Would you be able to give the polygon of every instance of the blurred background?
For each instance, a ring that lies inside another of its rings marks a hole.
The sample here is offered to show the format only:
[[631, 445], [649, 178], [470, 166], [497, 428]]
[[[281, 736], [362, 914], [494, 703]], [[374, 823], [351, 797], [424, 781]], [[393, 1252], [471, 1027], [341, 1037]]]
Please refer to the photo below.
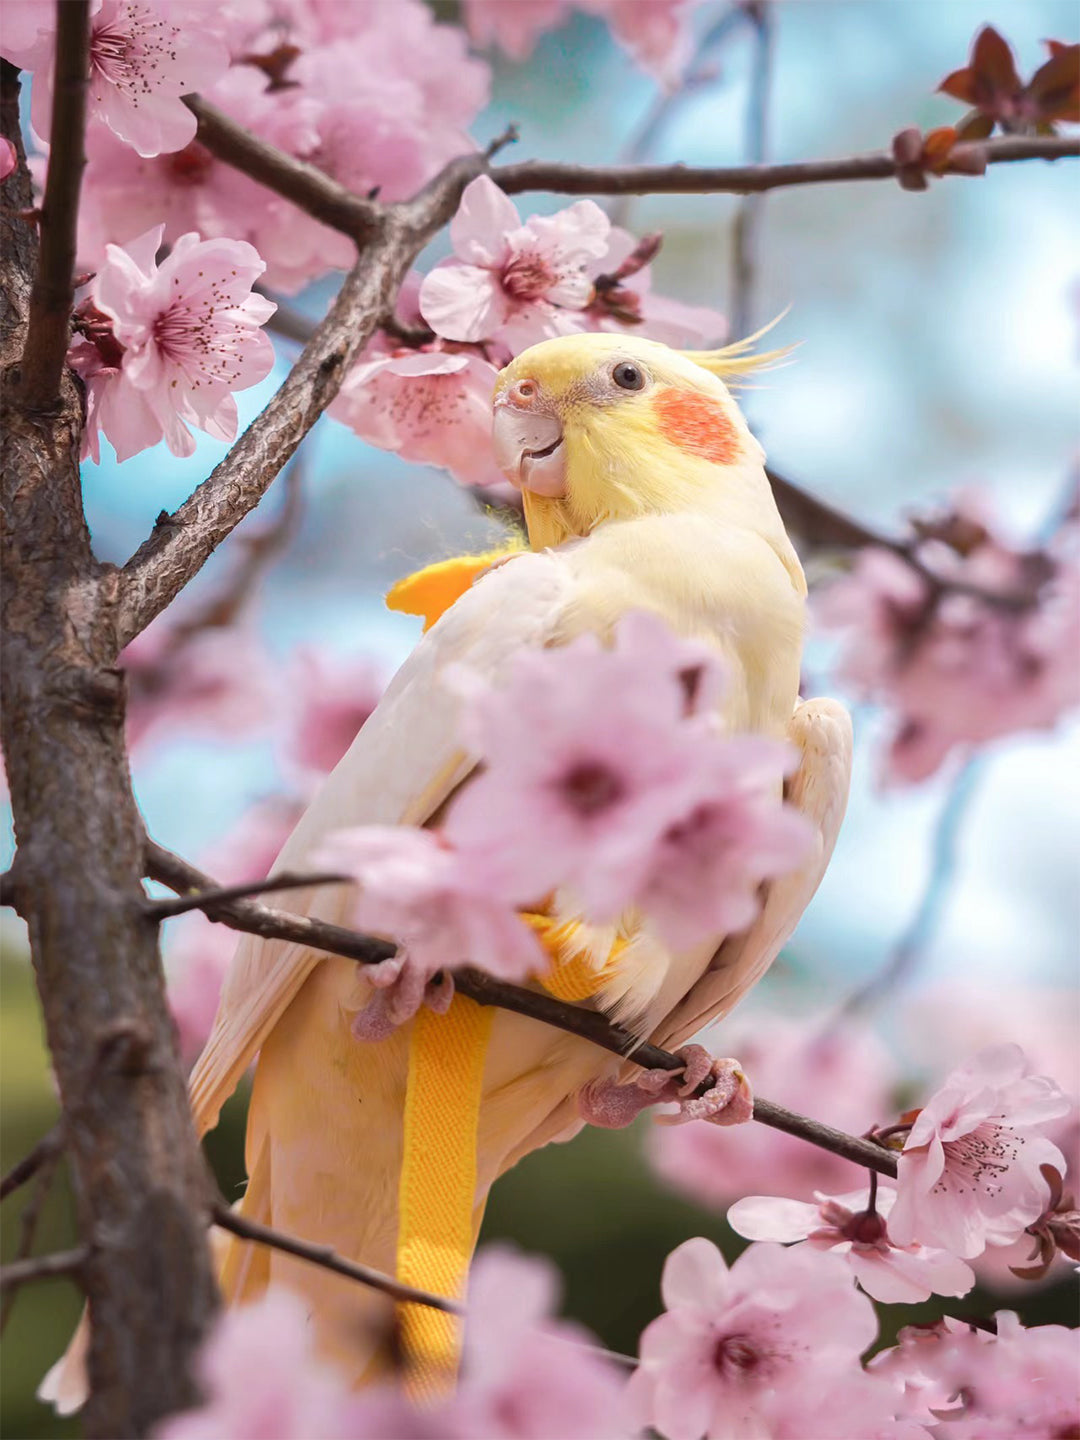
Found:
[[[1061, 506], [1077, 455], [1078, 168], [1072, 163], [997, 165], [985, 179], [947, 178], [914, 195], [889, 182], [775, 191], [762, 204], [749, 329], [787, 310], [776, 339], [799, 346], [791, 364], [762, 378], [742, 401], [778, 472], [879, 529], [898, 531], [907, 512], [974, 491], [1017, 546], [1037, 541]], [[1077, 1094], [1078, 729], [1074, 719], [1040, 734], [1015, 734], [908, 787], [882, 784], [883, 715], [858, 702], [856, 774], [851, 807], [830, 872], [784, 957], [712, 1044], [743, 1059], [760, 1093], [856, 1131], [886, 1122], [987, 1040], [1015, 1040], [1068, 1090]], [[317, 695], [327, 702], [318, 724], [351, 735], [417, 636], [419, 623], [383, 609], [388, 584], [425, 562], [489, 545], [505, 532], [498, 513], [439, 469], [409, 465], [325, 416], [259, 511], [234, 534], [182, 604], [188, 617], [233, 604], [228, 667], [250, 665], [249, 692], [223, 704], [214, 656], [197, 660], [192, 702], [159, 716], [133, 657], [135, 787], [153, 837], [223, 878], [264, 871], [324, 764], [301, 741]], [[594, 1132], [532, 1156], [495, 1188], [483, 1234], [554, 1256], [566, 1279], [566, 1309], [624, 1353], [657, 1310], [660, 1267], [669, 1249], [694, 1233], [716, 1237], [730, 1257], [742, 1246], [722, 1220], [726, 1202], [749, 1193], [856, 1189], [862, 1177], [850, 1167], [765, 1131], [672, 1135], [645, 1124], [625, 1133]], [[1041, 63], [1043, 38], [1075, 39], [1076, 6], [1055, 0], [971, 3], [966, 0], [783, 0], [770, 6], [773, 55], [765, 144], [771, 160], [835, 157], [887, 147], [898, 129], [954, 123], [961, 110], [934, 87], [965, 60], [973, 34], [988, 21], [1012, 42], [1024, 75]], [[518, 157], [741, 163], [755, 142], [746, 122], [755, 46], [748, 26], [702, 57], [704, 74], [690, 92], [668, 101], [596, 18], [576, 13], [519, 65], [493, 54], [493, 100], [472, 131], [481, 144], [515, 121]], [[736, 197], [698, 196], [634, 200], [617, 218], [636, 234], [663, 231], [653, 289], [686, 302], [729, 310]], [[200, 434], [195, 459], [178, 461], [160, 446], [118, 467], [109, 451], [83, 469], [86, 500], [99, 556], [121, 562], [209, 471], [227, 448]], [[50, 1126], [55, 1110], [23, 935], [3, 913], [2, 1160], [5, 1171]], [[73, 1291], [60, 1283], [24, 1289], [2, 1338], [5, 1435], [73, 1434], [32, 1401], [33, 1386], [63, 1346], [79, 1308]], [[982, 1266], [983, 1293], [884, 1314], [885, 1337], [918, 1316], [1015, 1307], [1025, 1321], [1075, 1321], [1075, 1277], [1065, 1264], [1038, 1286], [1013, 1281], [1004, 1262]], [[212, 981], [228, 958], [229, 938], [199, 919], [174, 925], [167, 954], [179, 1025], [190, 1056], [212, 1015]], [[208, 1145], [228, 1196], [242, 1183], [242, 1095]], [[37, 1221], [40, 1250], [71, 1242], [71, 1198], [58, 1183]], [[848, 697], [833, 670], [835, 643], [822, 634], [807, 653], [811, 687]], [[266, 401], [297, 348], [278, 335], [280, 366], [265, 384], [237, 396], [243, 425]], [[3, 1253], [14, 1254], [31, 1192], [3, 1208]], [[337, 281], [322, 281], [289, 304], [318, 319]], [[865, 1001], [848, 1002], [899, 955], [895, 977]], [[724, 7], [700, 5], [694, 34], [705, 36]], [[519, 210], [556, 210], [565, 202], [526, 195]], [[830, 557], [811, 556], [811, 579], [826, 574]], [[441, 242], [419, 268], [447, 253]]]

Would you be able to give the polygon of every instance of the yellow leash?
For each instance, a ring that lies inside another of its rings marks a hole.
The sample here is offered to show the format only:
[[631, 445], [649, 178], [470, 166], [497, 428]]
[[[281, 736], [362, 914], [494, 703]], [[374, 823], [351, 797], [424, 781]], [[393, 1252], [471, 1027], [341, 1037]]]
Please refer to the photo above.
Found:
[[[456, 1300], [462, 1297], [479, 1219], [477, 1213], [477, 1133], [485, 1060], [495, 1011], [458, 994], [442, 1017], [423, 1007], [415, 1017], [410, 1040], [404, 1120], [403, 1157], [399, 1186], [398, 1279], [415, 1287]], [[428, 1306], [407, 1304], [399, 1308], [407, 1387], [416, 1399], [433, 1401], [453, 1388], [460, 1354], [460, 1320]], [[507, 551], [443, 561], [397, 583], [386, 598], [389, 608], [423, 616], [426, 630], [471, 584], [476, 576]], [[579, 927], [574, 922], [560, 926], [543, 914], [525, 914], [552, 960], [552, 970], [539, 981], [556, 997], [574, 1002], [596, 993], [626, 942], [618, 939], [601, 970], [584, 951], [566, 953]]]

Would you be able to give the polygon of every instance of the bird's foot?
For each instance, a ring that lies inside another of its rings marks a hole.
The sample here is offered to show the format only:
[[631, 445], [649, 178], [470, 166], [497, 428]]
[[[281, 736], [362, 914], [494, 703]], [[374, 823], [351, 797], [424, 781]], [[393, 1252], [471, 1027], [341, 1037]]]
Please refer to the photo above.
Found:
[[[753, 1117], [753, 1097], [751, 1087], [738, 1061], [731, 1059], [715, 1059], [701, 1046], [689, 1045], [675, 1053], [684, 1061], [683, 1071], [646, 1070], [634, 1081], [624, 1084], [609, 1080], [593, 1082], [578, 1093], [579, 1112], [586, 1121], [601, 1128], [621, 1128], [631, 1123], [642, 1110], [659, 1103], [679, 1103], [678, 1114], [656, 1117], [660, 1124], [680, 1124], [698, 1118], [723, 1126], [743, 1123]], [[703, 1083], [712, 1079], [712, 1085], [700, 1095], [695, 1093]]]
[[413, 1018], [422, 1005], [426, 1005], [437, 1013], [445, 1013], [453, 999], [454, 985], [452, 974], [444, 970], [432, 971], [430, 967], [417, 962], [403, 949], [393, 957], [365, 969], [364, 976], [375, 989], [368, 1003], [354, 1016], [350, 1031], [357, 1040], [376, 1041], [385, 1039], [398, 1027]]

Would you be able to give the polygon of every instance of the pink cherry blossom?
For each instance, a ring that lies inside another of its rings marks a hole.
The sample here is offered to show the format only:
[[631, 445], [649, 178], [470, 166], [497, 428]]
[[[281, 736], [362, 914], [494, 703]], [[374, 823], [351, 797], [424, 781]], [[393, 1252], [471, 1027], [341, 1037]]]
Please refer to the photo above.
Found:
[[426, 994], [429, 979], [438, 972], [468, 963], [515, 982], [546, 968], [547, 960], [536, 938], [480, 867], [454, 850], [436, 832], [405, 827], [371, 826], [334, 832], [311, 859], [315, 868], [351, 875], [358, 885], [351, 921], [360, 930], [393, 939], [402, 947], [398, 955], [378, 965], [365, 967], [364, 976], [375, 988], [390, 990], [389, 1007], [378, 1002], [376, 1014], [364, 1018], [379, 1023], [402, 1024], [425, 998], [445, 1007], [451, 991], [441, 986], [436, 995]]
[[[785, 748], [756, 737], [722, 737], [716, 728], [710, 702], [719, 682], [715, 662], [702, 647], [678, 642], [655, 616], [631, 615], [619, 624], [613, 650], [589, 634], [565, 647], [517, 656], [501, 689], [479, 685], [469, 699], [465, 723], [470, 742], [485, 764], [451, 809], [444, 828], [453, 842], [520, 903], [530, 903], [564, 885], [591, 920], [611, 922], [631, 903], [643, 905], [656, 928], [675, 945], [729, 928], [743, 928], [757, 911], [759, 881], [790, 868], [803, 854], [803, 825], [780, 807], [778, 781], [787, 761]], [[688, 709], [687, 675], [692, 673], [694, 705]]]
[[[1080, 576], [1067, 528], [1047, 551], [1025, 553], [1009, 547], [992, 535], [978, 512], [966, 500], [945, 521], [935, 522], [951, 542], [933, 538], [920, 545], [918, 559], [955, 588], [937, 589], [901, 558], [885, 550], [863, 550], [851, 575], [829, 587], [817, 610], [823, 622], [847, 632], [840, 670], [859, 693], [886, 703], [896, 715], [888, 761], [889, 775], [902, 781], [920, 781], [933, 773], [953, 750], [990, 742], [1015, 731], [1053, 727], [1062, 713], [1080, 703]], [[996, 603], [994, 595], [1028, 595], [1022, 604]]]
[[630, 52], [636, 61], [668, 85], [674, 85], [688, 58], [690, 41], [689, 16], [695, 0], [580, 0], [581, 7], [606, 19], [614, 35]]
[[351, 1417], [352, 1395], [337, 1373], [318, 1361], [313, 1353], [312, 1330], [304, 1304], [286, 1289], [270, 1289], [262, 1300], [224, 1312], [201, 1354], [198, 1373], [208, 1399], [202, 1407], [168, 1419], [154, 1431], [155, 1440], [220, 1440], [226, 1436], [256, 1440], [350, 1440], [357, 1435]]
[[[181, 100], [182, 94], [206, 91], [225, 70], [229, 58], [203, 8], [145, 0], [96, 0], [91, 7], [89, 118], [103, 123], [144, 157], [180, 150], [194, 138], [197, 121]], [[39, 21], [34, 38], [26, 49], [19, 48], [27, 33], [23, 28], [5, 39], [4, 55], [35, 75], [31, 103], [33, 129], [44, 139], [50, 134], [55, 46], [55, 7], [39, 6]]]
[[292, 702], [292, 712], [287, 723], [286, 756], [303, 777], [328, 774], [347, 751], [365, 721], [375, 708], [383, 686], [369, 657], [337, 657], [309, 645], [298, 649], [291, 658], [287, 689]]
[[[355, 252], [349, 238], [312, 219], [299, 208], [219, 160], [195, 139], [176, 153], [145, 159], [100, 126], [87, 134], [88, 163], [79, 220], [79, 263], [94, 270], [103, 262], [106, 243], [126, 245], [153, 224], [165, 223], [164, 240], [171, 244], [190, 230], [207, 237], [243, 239], [253, 244], [266, 264], [265, 283], [286, 293], [295, 293], [310, 279], [334, 268], [347, 269]], [[318, 149], [321, 104], [302, 90], [267, 90], [267, 78], [252, 66], [234, 65], [206, 96], [240, 124], [286, 152], [308, 158]]]
[[751, 1245], [729, 1269], [716, 1246], [702, 1237], [687, 1241], [668, 1256], [661, 1283], [666, 1313], [651, 1323], [641, 1335], [639, 1368], [630, 1382], [630, 1394], [640, 1424], [651, 1424], [669, 1440], [740, 1440], [749, 1435], [767, 1435], [764, 1418], [779, 1393], [830, 1373], [857, 1368], [859, 1354], [873, 1342], [878, 1327], [870, 1301], [855, 1289], [849, 1271], [838, 1258], [802, 1247], [791, 1251], [775, 1245]]
[[902, 1413], [902, 1403], [895, 1386], [885, 1377], [869, 1374], [854, 1367], [842, 1372], [801, 1378], [798, 1386], [788, 1386], [778, 1390], [761, 1406], [767, 1440], [807, 1440], [811, 1437], [826, 1437], [830, 1440], [930, 1440], [931, 1431]]
[[1080, 1366], [1077, 1362], [1077, 1332], [1055, 1324], [1023, 1329], [1014, 1313], [1003, 1311], [995, 1315], [996, 1336], [949, 1319], [930, 1326], [909, 1327], [900, 1332], [899, 1345], [874, 1357], [870, 1370], [904, 1387], [906, 1408], [917, 1418], [939, 1418], [942, 1423], [933, 1432], [944, 1440], [1049, 1440], [1074, 1435], [1080, 1407]]
[[1050, 1190], [1038, 1167], [1047, 1163], [1063, 1173], [1066, 1165], [1060, 1151], [1041, 1132], [1042, 1125], [1068, 1112], [1070, 1102], [1053, 1079], [1032, 1075], [1021, 1047], [1007, 1044], [988, 1047], [953, 1072], [917, 1115], [898, 1162], [898, 1196], [889, 1223], [893, 1239], [901, 1245], [917, 1242], [937, 1246], [963, 1258], [975, 1257], [989, 1244], [1008, 1244], [1043, 1213]]
[[553, 216], [533, 216], [523, 224], [512, 201], [485, 175], [468, 184], [449, 230], [456, 258], [436, 267], [422, 282], [419, 307], [425, 320], [439, 336], [458, 341], [500, 340], [516, 351], [540, 340], [587, 329], [583, 313], [592, 296], [592, 285], [586, 270], [589, 260], [599, 259], [607, 251], [610, 222], [594, 201], [579, 201]]
[[213, 923], [199, 912], [178, 917], [165, 943], [165, 961], [168, 1003], [177, 1028], [181, 1054], [185, 1064], [191, 1064], [199, 1054], [211, 1031], [224, 978], [237, 945], [237, 934], [227, 926]]
[[[615, 37], [626, 47], [638, 62], [667, 81], [674, 80], [685, 61], [689, 35], [687, 21], [694, 0], [579, 0], [576, 7], [606, 19]], [[567, 0], [464, 0], [465, 20], [474, 43], [481, 47], [495, 44], [515, 61], [527, 59], [541, 34], [563, 25], [572, 8]]]
[[476, 351], [439, 342], [416, 349], [394, 347], [388, 339], [376, 337], [350, 371], [329, 411], [367, 442], [400, 455], [404, 460], [438, 465], [449, 470], [463, 484], [485, 486], [501, 483], [503, 477], [495, 462], [491, 440], [491, 404], [498, 368]]
[[120, 661], [128, 678], [127, 732], [129, 744], [137, 748], [178, 732], [189, 738], [207, 735], [241, 742], [266, 727], [279, 693], [262, 643], [245, 626], [209, 627], [187, 635], [177, 626], [177, 618], [171, 615], [157, 620], [125, 648]]
[[268, 876], [283, 846], [306, 808], [302, 798], [287, 794], [271, 794], [262, 797], [246, 809], [237, 823], [219, 837], [200, 856], [200, 866], [217, 879], [227, 884], [240, 884], [257, 881]]
[[[823, 1033], [824, 1017], [810, 1014], [799, 1022], [751, 1005], [708, 1033], [707, 1041], [714, 1052], [738, 1055], [759, 1092], [791, 1108], [808, 1112], [839, 1129], [858, 1134], [894, 1111], [891, 1090], [896, 1078], [895, 1060], [876, 1033], [862, 1022], [848, 1020]], [[649, 1159], [664, 1181], [701, 1204], [722, 1208], [746, 1194], [810, 1197], [815, 1190], [838, 1191], [850, 1180], [849, 1163], [767, 1126], [748, 1126], [722, 1130], [712, 1125], [654, 1127], [647, 1140]]]
[[96, 374], [85, 343], [78, 342], [71, 359], [94, 386], [84, 446], [88, 453], [96, 453], [98, 429], [107, 435], [121, 461], [164, 437], [172, 453], [183, 456], [192, 454], [196, 445], [188, 427], [191, 423], [219, 439], [232, 440], [237, 430], [237, 407], [231, 391], [250, 387], [267, 376], [275, 362], [272, 344], [260, 328], [277, 307], [250, 289], [265, 267], [254, 249], [243, 241], [201, 240], [193, 233], [182, 236], [159, 267], [154, 259], [164, 232], [159, 225], [125, 247], [107, 246], [107, 259], [91, 284], [94, 306], [112, 322], [112, 339], [121, 352], [117, 370], [114, 353], [99, 354], [102, 364]]
[[791, 766], [791, 757], [775, 742], [745, 735], [714, 746], [713, 763], [701, 780], [703, 799], [662, 833], [651, 859], [650, 870], [635, 899], [666, 941], [676, 948], [692, 945], [706, 934], [736, 933], [752, 923], [760, 905], [760, 883], [794, 869], [804, 859], [813, 836], [802, 816], [778, 803], [777, 780]]
[[745, 1197], [729, 1208], [726, 1220], [737, 1233], [751, 1240], [805, 1244], [845, 1256], [856, 1279], [870, 1296], [884, 1303], [918, 1303], [933, 1294], [963, 1296], [975, 1285], [975, 1275], [967, 1264], [946, 1252], [915, 1244], [897, 1246], [888, 1232], [887, 1221], [896, 1199], [896, 1190], [879, 1184], [874, 1201], [874, 1213], [869, 1212], [871, 1192], [868, 1188], [833, 1197], [818, 1192], [813, 1203], [762, 1196]]
[[625, 1421], [624, 1378], [619, 1369], [595, 1352], [595, 1339], [579, 1325], [551, 1318], [558, 1296], [558, 1274], [549, 1262], [521, 1256], [505, 1247], [490, 1246], [480, 1252], [469, 1280], [462, 1377], [458, 1398], [459, 1420], [454, 1433], [463, 1438], [484, 1436], [486, 1440], [549, 1440], [555, 1436], [588, 1436], [592, 1440], [616, 1440], [631, 1433]]
[[[421, 0], [369, 0], [364, 4], [227, 6], [221, 17], [229, 32], [236, 63], [203, 95], [240, 124], [287, 153], [312, 163], [362, 195], [377, 187], [385, 199], [400, 199], [432, 176], [445, 161], [474, 147], [465, 130], [488, 97], [489, 67], [466, 53], [464, 34], [455, 26], [437, 23]], [[356, 252], [352, 241], [215, 158], [194, 139], [176, 154], [146, 162], [99, 130], [90, 132], [79, 238], [80, 264], [92, 269], [99, 263], [106, 242], [125, 244], [152, 224], [164, 221], [166, 242], [194, 229], [204, 236], [243, 239], [254, 245], [266, 263], [266, 284], [289, 294], [330, 270], [349, 268]]]

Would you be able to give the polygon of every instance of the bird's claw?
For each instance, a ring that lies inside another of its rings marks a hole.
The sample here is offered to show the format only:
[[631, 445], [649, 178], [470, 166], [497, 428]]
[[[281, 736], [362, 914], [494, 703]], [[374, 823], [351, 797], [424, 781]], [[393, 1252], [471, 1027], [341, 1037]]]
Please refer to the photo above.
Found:
[[[660, 1124], [680, 1124], [693, 1119], [704, 1119], [719, 1126], [739, 1124], [753, 1118], [753, 1098], [750, 1084], [737, 1061], [730, 1059], [713, 1059], [703, 1047], [690, 1044], [676, 1053], [685, 1063], [679, 1072], [657, 1069], [645, 1071], [629, 1084], [620, 1084], [610, 1079], [593, 1082], [578, 1094], [578, 1111], [587, 1122], [603, 1128], [621, 1128], [631, 1123], [642, 1110], [659, 1103], [678, 1103], [680, 1111], [676, 1115], [656, 1117]], [[709, 1089], [700, 1095], [694, 1093], [711, 1077], [713, 1082]]]
[[[733, 1126], [753, 1119], [753, 1094], [750, 1083], [738, 1061], [730, 1058], [713, 1059], [702, 1046], [692, 1045], [680, 1049], [676, 1054], [686, 1058], [686, 1066], [679, 1079], [677, 1092], [664, 1098], [678, 1100], [679, 1110], [677, 1114], [657, 1116], [657, 1123], [671, 1125], [701, 1119], [720, 1126]], [[698, 1094], [699, 1087], [711, 1078], [713, 1083], [702, 1093]]]
[[426, 1005], [437, 1013], [445, 1013], [453, 999], [454, 985], [452, 974], [444, 970], [432, 971], [429, 967], [418, 963], [403, 949], [392, 957], [367, 968], [364, 977], [374, 988], [371, 998], [355, 1015], [350, 1029], [355, 1039], [367, 1041], [384, 1040], [397, 1028], [413, 1018], [422, 1005]]

